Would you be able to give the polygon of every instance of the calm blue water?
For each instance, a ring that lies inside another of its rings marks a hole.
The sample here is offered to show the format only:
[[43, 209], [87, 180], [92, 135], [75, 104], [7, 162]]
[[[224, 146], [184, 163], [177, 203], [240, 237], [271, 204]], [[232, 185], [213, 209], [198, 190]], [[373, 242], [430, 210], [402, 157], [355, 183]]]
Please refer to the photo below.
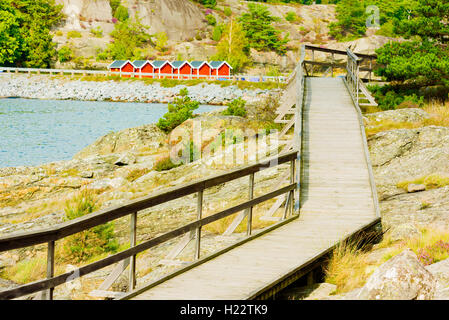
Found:
[[[168, 110], [166, 104], [128, 103], [71, 101], [34, 100], [22, 99], [0, 99], [0, 167], [21, 166], [32, 166], [54, 161], [69, 160], [80, 150], [93, 142], [101, 136], [110, 132], [157, 122]], [[218, 107], [204, 105], [197, 108], [196, 113], [212, 111]]]

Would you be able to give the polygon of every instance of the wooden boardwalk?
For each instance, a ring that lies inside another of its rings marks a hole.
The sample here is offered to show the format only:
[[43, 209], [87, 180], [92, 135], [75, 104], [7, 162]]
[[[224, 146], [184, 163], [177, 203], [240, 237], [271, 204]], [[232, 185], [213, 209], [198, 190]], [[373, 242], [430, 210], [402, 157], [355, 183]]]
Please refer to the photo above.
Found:
[[364, 145], [357, 113], [347, 89], [342, 78], [306, 78], [306, 84], [303, 129], [304, 133], [303, 140], [302, 207], [299, 218], [283, 226], [164, 282], [132, 298], [135, 299], [238, 299], [246, 299], [255, 297], [283, 279], [288, 275], [300, 270], [304, 265], [321, 255], [345, 237], [377, 221], [377, 217], [370, 184], [368, 166], [365, 158]]

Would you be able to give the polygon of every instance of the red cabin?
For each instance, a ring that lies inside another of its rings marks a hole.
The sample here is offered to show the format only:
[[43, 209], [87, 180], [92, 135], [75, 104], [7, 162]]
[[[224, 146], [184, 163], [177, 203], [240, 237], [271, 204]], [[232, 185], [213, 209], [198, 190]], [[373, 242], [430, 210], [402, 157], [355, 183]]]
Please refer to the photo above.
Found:
[[193, 75], [197, 75], [199, 77], [194, 77], [194, 76], [191, 78], [208, 79], [210, 78], [212, 68], [211, 67], [207, 61], [193, 61], [189, 64], [192, 66], [192, 73]]
[[159, 78], [174, 78], [171, 76], [166, 76], [169, 74], [173, 74], [173, 67], [170, 63], [169, 61], [165, 61], [157, 60], [152, 62], [153, 67], [156, 74], [162, 74], [162, 76], [156, 76]]
[[136, 71], [134, 71], [139, 73], [140, 74], [135, 76], [137, 77], [142, 78], [153, 78], [154, 68], [150, 61], [146, 60], [137, 60], [133, 61], [133, 63], [134, 67], [135, 65]]
[[174, 61], [171, 63], [173, 67], [173, 74], [177, 75], [178, 76], [173, 78], [182, 79], [188, 79], [191, 77], [193, 68], [192, 68], [191, 64], [187, 61]]
[[227, 79], [230, 79], [230, 75], [232, 67], [225, 61], [211, 61], [210, 64], [212, 68], [212, 76], [218, 76], [213, 78], [217, 79], [223, 78]]
[[[128, 72], [134, 72], [137, 70], [136, 69], [132, 62], [128, 60], [117, 60], [112, 63], [112, 64], [108, 66], [108, 69], [113, 73], [119, 73], [122, 77], [121, 73]], [[123, 75], [123, 77], [131, 77], [131, 75]]]

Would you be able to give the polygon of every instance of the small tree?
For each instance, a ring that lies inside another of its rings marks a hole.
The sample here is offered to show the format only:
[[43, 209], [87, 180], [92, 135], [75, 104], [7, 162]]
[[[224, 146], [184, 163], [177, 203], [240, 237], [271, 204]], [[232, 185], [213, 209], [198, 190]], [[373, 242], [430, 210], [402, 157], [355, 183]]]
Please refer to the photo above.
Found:
[[156, 49], [160, 51], [165, 51], [168, 39], [168, 38], [165, 32], [160, 32], [155, 34], [156, 38]]
[[347, 0], [341, 0], [337, 5], [336, 10], [337, 13], [336, 17], [338, 21], [330, 23], [329, 26], [330, 31], [329, 34], [338, 40], [357, 38], [365, 35], [366, 31], [366, 25], [365, 6], [363, 1]]
[[199, 101], [192, 101], [188, 96], [188, 90], [185, 88], [180, 90], [179, 96], [175, 98], [173, 103], [168, 103], [168, 112], [164, 116], [164, 117], [159, 119], [157, 126], [162, 130], [167, 133], [171, 131], [179, 125], [185, 121], [193, 117], [193, 111], [199, 107]]
[[[114, 238], [114, 227], [112, 223], [107, 223], [75, 234], [66, 238], [64, 245], [66, 252], [69, 257], [74, 258], [78, 261], [84, 261], [94, 256], [107, 252], [116, 252], [119, 246], [117, 241]], [[65, 213], [66, 215], [65, 220], [72, 220], [94, 212], [96, 208], [96, 202], [92, 193], [86, 190], [85, 190], [66, 203]]]
[[211, 59], [220, 60], [224, 60], [228, 62], [234, 69], [237, 72], [241, 70], [250, 63], [249, 52], [249, 44], [247, 40], [240, 24], [235, 22], [231, 18], [231, 21], [226, 27], [220, 41], [217, 46], [217, 54]]
[[136, 52], [136, 48], [144, 46], [145, 44], [152, 43], [149, 35], [147, 34], [145, 25], [141, 24], [141, 23], [137, 16], [136, 19], [132, 21], [129, 19], [124, 22], [115, 24], [115, 28], [111, 35], [113, 39], [113, 43], [109, 45], [107, 50], [108, 54], [111, 58], [116, 60], [120, 59], [124, 60], [128, 59], [133, 58]]

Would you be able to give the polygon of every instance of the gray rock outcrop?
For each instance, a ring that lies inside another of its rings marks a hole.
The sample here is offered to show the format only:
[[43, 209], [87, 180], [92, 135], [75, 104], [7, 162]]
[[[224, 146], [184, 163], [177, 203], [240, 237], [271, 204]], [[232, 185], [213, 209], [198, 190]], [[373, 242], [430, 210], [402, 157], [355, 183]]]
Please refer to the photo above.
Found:
[[[144, 149], [142, 148], [155, 149], [159, 148], [164, 145], [166, 138], [166, 134], [153, 124], [143, 126], [125, 129], [118, 132], [113, 132], [99, 138], [92, 144], [83, 149], [74, 156], [75, 159], [82, 159], [91, 156], [103, 155], [115, 153], [121, 153], [127, 151]], [[116, 160], [114, 164], [131, 164], [136, 162], [135, 156], [130, 153], [126, 153]]]
[[437, 283], [436, 279], [419, 261], [416, 255], [409, 248], [401, 253], [392, 258], [375, 270], [357, 296], [357, 299], [368, 300], [429, 300], [433, 298], [435, 294]]

